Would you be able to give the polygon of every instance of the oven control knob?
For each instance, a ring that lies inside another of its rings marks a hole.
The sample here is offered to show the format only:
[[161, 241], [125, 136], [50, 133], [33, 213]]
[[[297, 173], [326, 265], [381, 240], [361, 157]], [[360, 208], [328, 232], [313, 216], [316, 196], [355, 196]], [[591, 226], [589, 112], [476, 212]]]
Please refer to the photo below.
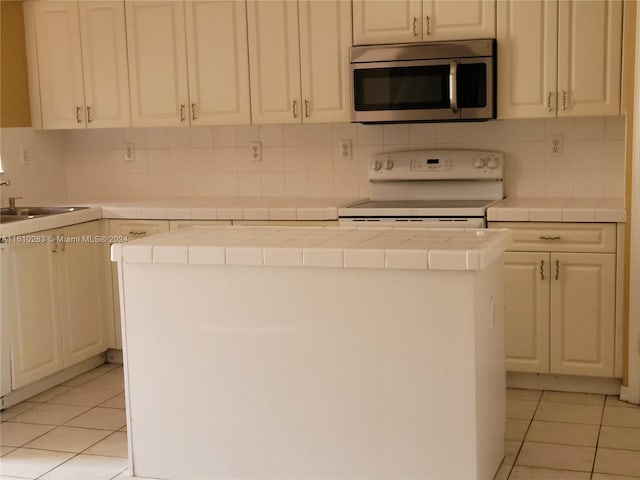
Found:
[[376, 171], [378, 171], [382, 169], [382, 163], [380, 161], [376, 160], [375, 162], [374, 160], [373, 169]]
[[391, 170], [393, 168], [394, 164], [392, 160], [386, 160], [385, 163], [385, 169], [387, 170]]
[[485, 167], [486, 163], [486, 159], [482, 157], [479, 157], [475, 159], [473, 163], [473, 166], [478, 169]]
[[487, 162], [487, 167], [491, 169], [494, 169], [498, 167], [499, 166], [499, 162], [498, 159], [494, 157], [490, 157]]

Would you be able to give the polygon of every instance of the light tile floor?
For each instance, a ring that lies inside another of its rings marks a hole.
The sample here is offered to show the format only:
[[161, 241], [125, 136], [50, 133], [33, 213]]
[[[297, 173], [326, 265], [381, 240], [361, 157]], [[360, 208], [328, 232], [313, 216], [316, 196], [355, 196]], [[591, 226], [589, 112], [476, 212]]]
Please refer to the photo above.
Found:
[[26, 479], [67, 480], [96, 480], [127, 479], [127, 447], [123, 371], [119, 365], [105, 364], [1, 412], [0, 419], [0, 480]]
[[[0, 413], [0, 480], [40, 479], [127, 480], [127, 451], [122, 368], [116, 365], [105, 364]], [[621, 402], [614, 396], [508, 389], [507, 394], [507, 415], [505, 437], [505, 458], [495, 480], [621, 480], [640, 479], [640, 408]]]
[[628, 480], [640, 478], [640, 408], [620, 401], [616, 396], [507, 389], [507, 416], [505, 438], [505, 458], [494, 480]]

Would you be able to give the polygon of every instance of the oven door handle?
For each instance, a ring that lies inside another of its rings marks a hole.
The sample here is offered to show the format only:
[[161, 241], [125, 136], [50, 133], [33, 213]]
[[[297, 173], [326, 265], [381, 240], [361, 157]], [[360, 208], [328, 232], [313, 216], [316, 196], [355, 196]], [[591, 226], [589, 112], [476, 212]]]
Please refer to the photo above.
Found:
[[458, 108], [457, 85], [457, 71], [458, 61], [453, 59], [450, 63], [449, 82], [449, 93], [450, 107], [453, 113], [458, 113]]

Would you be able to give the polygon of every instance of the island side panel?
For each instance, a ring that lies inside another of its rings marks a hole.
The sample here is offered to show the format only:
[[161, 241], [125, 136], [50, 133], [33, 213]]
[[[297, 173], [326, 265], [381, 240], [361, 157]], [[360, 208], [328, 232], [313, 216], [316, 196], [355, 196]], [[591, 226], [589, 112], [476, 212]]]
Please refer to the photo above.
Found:
[[136, 476], [166, 478], [326, 478], [477, 478], [476, 378], [474, 334], [474, 272], [361, 269], [216, 266], [153, 264], [124, 264], [124, 279], [126, 358], [133, 472]]
[[476, 409], [478, 421], [477, 430], [478, 460], [478, 478], [494, 478], [504, 456], [504, 434], [506, 411], [506, 388], [504, 342], [504, 284], [502, 275], [503, 267], [502, 257], [483, 270], [476, 272], [475, 291], [475, 358], [476, 380]]

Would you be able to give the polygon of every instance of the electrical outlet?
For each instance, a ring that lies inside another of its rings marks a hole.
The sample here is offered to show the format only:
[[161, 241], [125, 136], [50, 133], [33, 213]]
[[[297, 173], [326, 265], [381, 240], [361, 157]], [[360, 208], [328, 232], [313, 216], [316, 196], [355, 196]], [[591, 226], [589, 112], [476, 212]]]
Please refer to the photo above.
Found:
[[551, 156], [562, 157], [563, 155], [563, 135], [551, 135], [549, 138], [549, 153]]
[[135, 145], [130, 143], [124, 145], [124, 161], [128, 163], [133, 162], [135, 162]]
[[253, 141], [250, 145], [250, 160], [254, 162], [261, 162], [262, 160], [262, 146], [260, 141]]
[[20, 164], [24, 166], [29, 164], [29, 156], [27, 151], [25, 147], [21, 145], [20, 150]]
[[352, 160], [352, 139], [344, 139], [339, 141], [339, 157], [344, 160]]

